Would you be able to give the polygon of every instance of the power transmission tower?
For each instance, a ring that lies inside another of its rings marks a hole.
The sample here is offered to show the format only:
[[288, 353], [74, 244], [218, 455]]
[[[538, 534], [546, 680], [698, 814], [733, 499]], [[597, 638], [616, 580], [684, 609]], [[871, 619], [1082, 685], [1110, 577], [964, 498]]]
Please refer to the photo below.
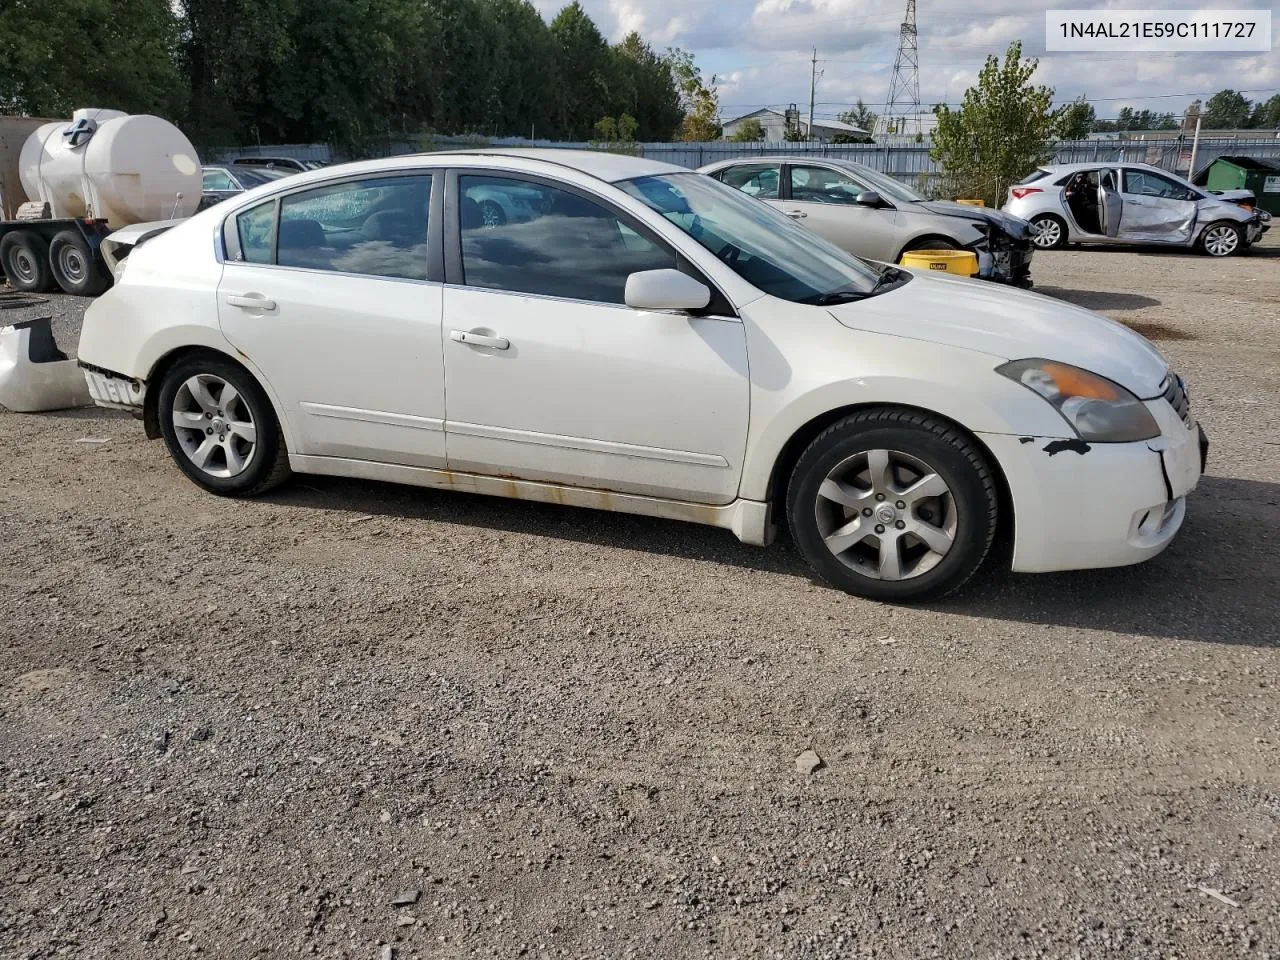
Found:
[[897, 116], [896, 132], [901, 135], [906, 133], [906, 119], [908, 115], [912, 116], [918, 133], [920, 108], [916, 12], [916, 0], [907, 0], [905, 15], [900, 27], [900, 35], [886, 107], [886, 123], [892, 124]]

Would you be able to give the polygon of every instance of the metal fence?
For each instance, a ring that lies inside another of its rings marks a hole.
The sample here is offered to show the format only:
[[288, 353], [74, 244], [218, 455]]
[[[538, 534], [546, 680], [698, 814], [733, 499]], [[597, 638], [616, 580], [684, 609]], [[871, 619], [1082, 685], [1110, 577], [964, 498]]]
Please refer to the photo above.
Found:
[[[858, 162], [927, 190], [942, 177], [942, 167], [929, 156], [929, 144], [904, 139], [865, 144], [697, 142], [645, 143], [627, 144], [628, 153], [693, 169], [719, 160], [767, 156], [824, 157], [843, 158]], [[1167, 139], [1062, 141], [1055, 144], [1053, 162], [1143, 162], [1186, 176], [1190, 171], [1192, 143], [1190, 137]], [[373, 155], [388, 156], [481, 146], [577, 149], [604, 149], [599, 144], [503, 138], [434, 137], [417, 140], [388, 140], [373, 151]], [[1198, 143], [1195, 160], [1197, 173], [1219, 156], [1240, 154], [1260, 158], [1280, 159], [1280, 139], [1205, 138]], [[324, 144], [296, 144], [252, 147], [211, 151], [212, 156], [223, 161], [235, 156], [285, 157], [329, 163], [350, 158]]]

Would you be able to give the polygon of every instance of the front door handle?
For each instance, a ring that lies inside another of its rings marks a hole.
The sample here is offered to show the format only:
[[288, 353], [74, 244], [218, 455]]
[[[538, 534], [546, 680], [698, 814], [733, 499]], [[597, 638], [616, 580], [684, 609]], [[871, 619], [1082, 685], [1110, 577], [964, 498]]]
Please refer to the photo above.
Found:
[[227, 295], [225, 299], [227, 304], [238, 307], [268, 311], [276, 309], [276, 302], [258, 294], [247, 294], [245, 295]]
[[786, 211], [787, 216], [794, 219], [800, 219], [805, 218], [809, 215], [806, 212], [798, 210]]
[[483, 347], [500, 350], [505, 350], [509, 348], [510, 344], [509, 340], [502, 337], [482, 334], [475, 332], [458, 330], [454, 329], [450, 334], [452, 340], [474, 346]]

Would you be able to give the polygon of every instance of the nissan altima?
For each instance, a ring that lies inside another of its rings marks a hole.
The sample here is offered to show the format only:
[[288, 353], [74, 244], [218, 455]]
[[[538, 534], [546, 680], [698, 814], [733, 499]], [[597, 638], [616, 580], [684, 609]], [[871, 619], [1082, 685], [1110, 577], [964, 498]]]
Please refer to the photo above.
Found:
[[[1147, 340], [1102, 316], [1027, 292], [869, 263], [826, 243], [783, 214], [713, 179], [649, 160], [591, 152], [533, 150], [422, 155], [325, 168], [260, 187], [174, 225], [133, 228], [106, 244], [117, 282], [87, 310], [78, 355], [91, 391], [101, 405], [131, 410], [189, 478], [213, 494], [251, 497], [299, 473], [329, 474], [679, 519], [727, 528], [747, 543], [766, 545], [784, 522], [803, 556], [823, 578], [852, 593], [889, 601], [921, 600], [955, 590], [981, 566], [1001, 528], [1012, 538], [1012, 569], [1031, 572], [1131, 564], [1159, 554], [1178, 532], [1206, 450], [1182, 381]], [[527, 212], [519, 218], [485, 217], [481, 201], [499, 197]]]

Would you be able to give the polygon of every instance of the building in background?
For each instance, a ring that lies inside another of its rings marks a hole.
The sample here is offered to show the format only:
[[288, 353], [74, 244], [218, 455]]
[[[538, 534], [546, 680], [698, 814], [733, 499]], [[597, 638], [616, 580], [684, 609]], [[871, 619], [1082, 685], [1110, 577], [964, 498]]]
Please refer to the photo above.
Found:
[[[787, 109], [766, 107], [725, 122], [723, 126], [724, 138], [732, 138], [744, 122], [753, 119], [757, 120], [765, 132], [765, 142], [776, 142], [785, 140], [788, 127]], [[811, 137], [806, 116], [801, 115], [793, 119], [803, 138], [825, 143], [838, 136], [847, 137], [868, 137], [871, 133], [861, 128], [836, 120], [815, 120]]]

